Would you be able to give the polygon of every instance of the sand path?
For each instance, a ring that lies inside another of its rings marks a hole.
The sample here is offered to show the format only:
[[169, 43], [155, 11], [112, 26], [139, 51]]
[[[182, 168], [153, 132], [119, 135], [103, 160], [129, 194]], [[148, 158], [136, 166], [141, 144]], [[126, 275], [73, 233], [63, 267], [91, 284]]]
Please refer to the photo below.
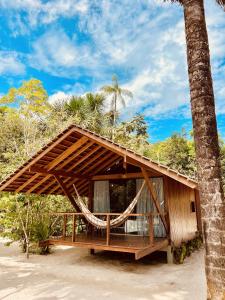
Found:
[[59, 246], [55, 249], [53, 254], [46, 256], [32, 255], [28, 261], [20, 252], [18, 245], [14, 244], [9, 247], [5, 247], [0, 239], [0, 299], [8, 300], [13, 299], [17, 300], [24, 299], [44, 299], [48, 300], [59, 299], [93, 300], [98, 299], [121, 300], [145, 300], [149, 299], [156, 300], [206, 300], [203, 262], [203, 255], [202, 251], [195, 253], [187, 259], [184, 265], [167, 265], [163, 256], [152, 255], [140, 261], [136, 262], [130, 256], [117, 254], [99, 253], [93, 256], [89, 255], [86, 249], [80, 249]]

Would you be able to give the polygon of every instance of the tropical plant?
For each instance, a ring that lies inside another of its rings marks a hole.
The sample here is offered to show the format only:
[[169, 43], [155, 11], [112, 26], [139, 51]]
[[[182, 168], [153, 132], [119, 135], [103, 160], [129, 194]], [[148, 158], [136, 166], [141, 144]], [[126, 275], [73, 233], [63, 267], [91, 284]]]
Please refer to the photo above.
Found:
[[[201, 211], [206, 252], [205, 259], [205, 264], [208, 292], [208, 299], [225, 299], [225, 263], [224, 259], [225, 247], [224, 236], [225, 238], [225, 202], [222, 181], [220, 155], [216, 119], [213, 86], [211, 72], [209, 47], [204, 8], [204, 0], [171, 0], [171, 2], [178, 2], [183, 6], [186, 37], [188, 70], [191, 101], [191, 106], [196, 154], [198, 176], [201, 204]], [[225, 8], [225, 0], [217, 0], [218, 4]]]
[[125, 98], [123, 97], [127, 97], [132, 98], [133, 96], [132, 92], [131, 92], [128, 90], [120, 87], [118, 81], [117, 77], [114, 75], [112, 78], [112, 85], [106, 85], [101, 88], [101, 89], [106, 96], [109, 97], [110, 97], [111, 103], [111, 109], [112, 115], [113, 127], [115, 127], [116, 123], [117, 116], [118, 114], [117, 110], [119, 102], [125, 107], [126, 103], [125, 102]]

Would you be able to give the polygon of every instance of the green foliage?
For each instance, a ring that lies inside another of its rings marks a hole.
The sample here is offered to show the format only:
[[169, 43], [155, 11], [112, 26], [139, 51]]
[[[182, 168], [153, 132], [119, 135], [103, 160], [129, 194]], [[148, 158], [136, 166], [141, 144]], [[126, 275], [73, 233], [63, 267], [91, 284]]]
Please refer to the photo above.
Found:
[[[132, 96], [130, 92], [120, 87], [117, 79], [113, 78], [112, 85], [103, 87], [103, 93], [88, 93], [82, 96], [74, 96], [68, 101], [59, 101], [52, 104], [47, 103], [48, 96], [41, 82], [36, 79], [32, 79], [22, 84], [20, 88], [11, 88], [7, 94], [0, 99], [0, 155], [0, 181], [8, 175], [40, 149], [46, 143], [71, 124], [76, 124], [109, 138], [113, 137], [114, 141], [128, 148], [136, 151], [157, 161], [188, 175], [195, 176], [195, 162], [194, 145], [192, 138], [188, 138], [185, 133], [173, 135], [165, 141], [150, 144], [147, 132], [147, 125], [143, 115], [137, 114], [130, 120], [119, 122], [119, 113], [117, 109], [117, 101], [124, 102], [124, 96]], [[0, 231], [2, 235], [8, 237], [13, 241], [20, 241], [23, 251], [27, 251], [25, 231], [28, 236], [30, 247], [36, 250], [39, 241], [47, 238], [52, 232], [54, 219], [49, 217], [50, 212], [64, 211], [71, 210], [70, 203], [63, 197], [50, 196], [44, 197], [32, 195], [28, 196], [20, 195], [13, 195], [6, 193], [0, 193]], [[225, 174], [225, 145], [221, 139], [221, 157], [223, 174]], [[111, 98], [111, 111], [107, 110], [107, 98], [110, 94]], [[41, 253], [46, 253], [50, 249], [44, 248], [37, 250]], [[59, 234], [59, 226], [53, 226], [58, 231], [54, 234]], [[184, 249], [179, 250], [184, 254]]]
[[169, 138], [164, 141], [156, 143], [152, 145], [147, 149], [145, 154], [150, 157], [156, 161], [167, 165], [173, 169], [177, 170], [182, 173], [193, 177], [195, 176], [196, 170], [195, 157], [194, 144], [192, 139], [188, 139], [185, 133], [180, 134], [174, 134]]
[[173, 249], [174, 259], [175, 263], [179, 264], [183, 264], [184, 261], [186, 257], [190, 256], [193, 252], [200, 249], [202, 245], [203, 241], [201, 236], [198, 233], [195, 238], [189, 241], [185, 242], [182, 243], [180, 247], [174, 247]]

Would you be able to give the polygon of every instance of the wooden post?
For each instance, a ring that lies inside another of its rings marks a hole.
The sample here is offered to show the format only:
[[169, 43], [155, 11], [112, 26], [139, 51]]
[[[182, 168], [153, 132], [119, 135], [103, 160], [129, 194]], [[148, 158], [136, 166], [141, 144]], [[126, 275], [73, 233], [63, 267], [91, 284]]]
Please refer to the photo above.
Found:
[[72, 205], [76, 210], [78, 212], [80, 212], [80, 210], [78, 206], [73, 198], [73, 197], [70, 193], [68, 189], [61, 178], [60, 177], [55, 175], [55, 179], [56, 179], [59, 185], [63, 191], [66, 196], [67, 196], [70, 201]]
[[153, 245], [154, 243], [154, 227], [153, 220], [153, 216], [150, 212], [149, 217], [149, 241], [150, 245]]
[[73, 221], [72, 236], [72, 242], [75, 242], [76, 238], [76, 215], [73, 215]]
[[168, 245], [167, 248], [167, 263], [169, 264], [173, 264], [174, 262], [174, 258], [172, 249], [171, 245]]
[[[94, 182], [90, 180], [89, 183], [88, 199], [88, 210], [89, 208], [90, 212], [93, 212], [93, 202], [94, 198], [93, 200], [94, 196]], [[92, 236], [93, 230], [93, 226], [92, 224], [88, 224], [88, 230]]]
[[156, 208], [162, 221], [166, 231], [168, 234], [168, 228], [167, 223], [164, 216], [161, 212], [160, 206], [157, 200], [157, 197], [155, 192], [154, 187], [153, 187], [148, 175], [147, 171], [145, 169], [141, 168], [143, 175], [144, 178], [147, 186], [151, 195]]
[[107, 226], [106, 241], [106, 245], [109, 246], [110, 242], [110, 216], [111, 215], [107, 214]]
[[64, 220], [63, 225], [63, 238], [67, 237], [66, 236], [66, 232], [67, 222], [67, 215], [66, 214], [62, 217], [64, 217], [63, 220], [64, 218], [63, 222]]
[[163, 176], [163, 184], [164, 200], [164, 206], [166, 214], [166, 216], [165, 216], [168, 228], [167, 236], [168, 236], [170, 242], [171, 238], [170, 231], [170, 210], [169, 203], [168, 186], [168, 178], [167, 176]]

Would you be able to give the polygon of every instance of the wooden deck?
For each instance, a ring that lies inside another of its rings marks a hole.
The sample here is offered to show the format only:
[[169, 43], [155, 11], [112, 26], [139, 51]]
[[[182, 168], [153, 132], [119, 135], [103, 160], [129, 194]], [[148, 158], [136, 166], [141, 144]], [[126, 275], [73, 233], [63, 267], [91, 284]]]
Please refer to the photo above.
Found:
[[101, 250], [123, 252], [134, 253], [136, 261], [137, 260], [151, 253], [164, 248], [168, 245], [168, 240], [165, 238], [154, 238], [154, 243], [150, 244], [149, 241], [149, 237], [138, 236], [132, 235], [110, 234], [110, 243], [108, 246], [106, 243], [106, 235], [102, 236], [82, 234], [78, 234], [75, 241], [72, 241], [72, 237], [53, 237], [48, 240], [41, 242], [46, 244], [53, 245], [65, 245], [77, 247], [81, 247], [89, 249]]

